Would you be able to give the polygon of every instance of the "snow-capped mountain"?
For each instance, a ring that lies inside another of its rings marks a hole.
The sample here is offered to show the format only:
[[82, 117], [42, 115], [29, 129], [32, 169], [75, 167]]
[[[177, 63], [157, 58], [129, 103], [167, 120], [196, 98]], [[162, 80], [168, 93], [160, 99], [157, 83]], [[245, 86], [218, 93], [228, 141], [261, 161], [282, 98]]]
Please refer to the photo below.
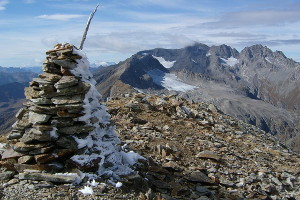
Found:
[[95, 73], [95, 77], [98, 83], [98, 88], [105, 97], [114, 97], [129, 91], [138, 90], [144, 92], [165, 93], [178, 94], [195, 101], [204, 101], [214, 103], [225, 113], [229, 114], [260, 127], [264, 130], [278, 135], [281, 140], [292, 146], [300, 145], [300, 137], [298, 133], [300, 125], [297, 116], [299, 116], [300, 100], [300, 77], [299, 79], [300, 64], [290, 59], [286, 58], [282, 52], [276, 51], [275, 52], [261, 45], [255, 45], [244, 49], [240, 52], [226, 45], [214, 46], [210, 47], [203, 44], [197, 44], [180, 49], [165, 49], [159, 48], [151, 50], [141, 51], [124, 61], [110, 68], [103, 68]]

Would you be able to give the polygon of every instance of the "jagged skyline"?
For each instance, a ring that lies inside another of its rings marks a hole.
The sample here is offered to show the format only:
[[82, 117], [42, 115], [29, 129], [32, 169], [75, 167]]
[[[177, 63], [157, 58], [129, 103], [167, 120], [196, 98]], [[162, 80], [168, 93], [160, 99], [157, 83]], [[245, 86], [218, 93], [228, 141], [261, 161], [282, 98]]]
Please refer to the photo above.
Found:
[[240, 50], [246, 46], [260, 43], [269, 47], [273, 50], [283, 51], [290, 58], [300, 62], [300, 52], [298, 48], [300, 41], [299, 28], [300, 22], [299, 3], [295, 0], [280, 1], [276, 0], [271, 3], [267, 0], [259, 1], [232, 0], [224, 1], [208, 0], [195, 1], [172, 0], [161, 1], [157, 0], [125, 1], [115, 0], [109, 1], [83, 0], [85, 1], [71, 0], [66, 1], [58, 0], [47, 0], [43, 1], [31, 0], [14, 1], [10, 0], [0, 0], [0, 42], [3, 52], [0, 56], [0, 66], [9, 67], [40, 66], [44, 56], [44, 52], [58, 42], [68, 42], [78, 46], [87, 20], [90, 13], [99, 2], [101, 4], [92, 22], [84, 48], [91, 63], [106, 61], [118, 62], [141, 50], [149, 49], [157, 47], [168, 48], [180, 48], [198, 42], [213, 45], [227, 44]]

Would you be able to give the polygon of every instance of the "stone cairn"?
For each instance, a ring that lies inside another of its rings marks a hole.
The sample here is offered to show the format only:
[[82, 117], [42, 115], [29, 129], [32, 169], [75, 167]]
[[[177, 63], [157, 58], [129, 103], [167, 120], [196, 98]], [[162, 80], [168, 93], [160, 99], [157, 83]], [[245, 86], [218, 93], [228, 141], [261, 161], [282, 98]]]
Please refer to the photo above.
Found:
[[[14, 158], [15, 162], [10, 163], [18, 173], [20, 179], [48, 180], [47, 178], [52, 177], [56, 181], [60, 182], [60, 178], [58, 172], [63, 172], [80, 171], [80, 175], [84, 174], [90, 178], [107, 177], [113, 180], [117, 179], [122, 175], [126, 175], [133, 172], [132, 167], [141, 156], [133, 152], [127, 152], [123, 151], [118, 138], [110, 121], [110, 116], [106, 111], [106, 107], [100, 103], [101, 96], [95, 88], [96, 83], [88, 69], [89, 64], [84, 54], [74, 46], [69, 44], [57, 44], [54, 49], [46, 52], [47, 57], [43, 65], [43, 73], [29, 83], [29, 87], [25, 88], [25, 94], [27, 101], [17, 114], [17, 122], [13, 125], [13, 129], [7, 138], [10, 142], [11, 149], [4, 153], [2, 160]], [[69, 180], [63, 179], [62, 182], [73, 182], [79, 178], [75, 176]]]

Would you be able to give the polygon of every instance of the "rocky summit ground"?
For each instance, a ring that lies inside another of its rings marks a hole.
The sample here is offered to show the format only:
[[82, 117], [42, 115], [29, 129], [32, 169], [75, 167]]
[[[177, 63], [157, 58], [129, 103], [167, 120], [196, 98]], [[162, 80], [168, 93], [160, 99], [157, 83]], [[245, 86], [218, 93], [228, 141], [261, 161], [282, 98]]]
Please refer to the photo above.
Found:
[[100, 179], [96, 180], [99, 184], [93, 188], [93, 195], [85, 195], [80, 192], [88, 182], [84, 180], [80, 185], [60, 184], [45, 181], [29, 180], [20, 180], [18, 175], [3, 168], [2, 173], [0, 173], [1, 185], [0, 193], [1, 199], [85, 199], [137, 199], [142, 200], [157, 199], [195, 199], [199, 200], [218, 199], [300, 199], [300, 157], [277, 142], [276, 138], [253, 126], [246, 124], [220, 112], [211, 104], [190, 102], [176, 96], [152, 96], [139, 93], [140, 94], [128, 94], [121, 98], [112, 99], [107, 102], [107, 106], [120, 138], [123, 142], [122, 147], [125, 151], [134, 151], [146, 158], [140, 165], [136, 166], [137, 174], [123, 178], [117, 187]]

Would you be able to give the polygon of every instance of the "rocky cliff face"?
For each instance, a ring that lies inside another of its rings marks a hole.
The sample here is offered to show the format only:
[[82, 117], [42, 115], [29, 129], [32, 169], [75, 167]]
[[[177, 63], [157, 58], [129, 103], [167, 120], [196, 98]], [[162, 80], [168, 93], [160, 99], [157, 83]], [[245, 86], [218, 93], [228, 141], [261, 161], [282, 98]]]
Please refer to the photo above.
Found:
[[[203, 101], [213, 103], [224, 112], [261, 128], [266, 131], [278, 136], [282, 142], [288, 145], [297, 151], [300, 151], [300, 141], [299, 130], [300, 126], [299, 115], [299, 110], [300, 94], [299, 90], [300, 80], [299, 76], [300, 64], [292, 60], [285, 57], [283, 53], [278, 51], [274, 52], [267, 48], [260, 45], [256, 45], [246, 48], [239, 53], [237, 50], [225, 45], [209, 47], [203, 44], [195, 44], [195, 45], [180, 49], [155, 49], [140, 52], [133, 56], [137, 61], [133, 62], [129, 59], [110, 69], [108, 68], [96, 73], [95, 78], [105, 95], [113, 97], [125, 92], [132, 91], [133, 89], [142, 90], [146, 92], [162, 94], [178, 94], [193, 101]], [[134, 69], [128, 76], [122, 76], [124, 63], [131, 69], [139, 68], [144, 73], [138, 73]], [[120, 87], [125, 89], [117, 90], [109, 90], [113, 87], [109, 77], [114, 77]], [[135, 64], [141, 62], [147, 56], [148, 65], [143, 65]], [[153, 59], [158, 60], [162, 66], [153, 65]], [[166, 70], [161, 70], [163, 65]], [[99, 77], [107, 77], [107, 79]]]

